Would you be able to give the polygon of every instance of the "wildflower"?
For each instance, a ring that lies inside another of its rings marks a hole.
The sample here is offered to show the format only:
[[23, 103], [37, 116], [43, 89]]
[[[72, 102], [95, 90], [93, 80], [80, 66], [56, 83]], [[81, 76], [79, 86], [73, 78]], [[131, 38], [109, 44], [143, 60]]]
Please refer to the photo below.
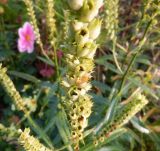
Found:
[[62, 50], [58, 50], [57, 52], [57, 56], [59, 60], [63, 57], [63, 53]]
[[53, 67], [46, 64], [42, 62], [40, 62], [36, 64], [37, 70], [38, 68], [39, 73], [42, 77], [49, 78], [52, 76], [53, 76], [53, 75], [55, 72]]
[[53, 68], [51, 67], [47, 67], [45, 68], [41, 70], [40, 69], [40, 74], [44, 77], [50, 78], [54, 73], [55, 72]]
[[23, 27], [18, 30], [19, 37], [18, 42], [18, 48], [19, 52], [23, 52], [32, 53], [34, 49], [35, 36], [34, 31], [32, 25], [28, 22], [26, 22], [23, 26]]

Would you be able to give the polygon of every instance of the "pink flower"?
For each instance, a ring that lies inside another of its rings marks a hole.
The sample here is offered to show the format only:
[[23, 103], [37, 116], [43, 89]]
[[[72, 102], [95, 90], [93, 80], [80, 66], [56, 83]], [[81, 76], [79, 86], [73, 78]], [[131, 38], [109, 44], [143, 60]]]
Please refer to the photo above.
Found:
[[32, 26], [29, 22], [25, 22], [22, 28], [19, 29], [18, 32], [19, 37], [18, 42], [18, 48], [19, 52], [23, 52], [32, 53], [34, 49], [35, 36], [34, 31]]
[[59, 51], [58, 49], [57, 54], [58, 59], [61, 59], [63, 57], [63, 53], [60, 49]]
[[42, 62], [38, 62], [37, 64], [36, 62], [36, 66], [39, 72], [39, 73], [42, 77], [49, 78], [53, 76], [55, 72], [55, 71], [53, 67], [46, 64]]
[[44, 77], [50, 78], [54, 73], [55, 72], [53, 68], [52, 67], [48, 67], [40, 70], [40, 74]]

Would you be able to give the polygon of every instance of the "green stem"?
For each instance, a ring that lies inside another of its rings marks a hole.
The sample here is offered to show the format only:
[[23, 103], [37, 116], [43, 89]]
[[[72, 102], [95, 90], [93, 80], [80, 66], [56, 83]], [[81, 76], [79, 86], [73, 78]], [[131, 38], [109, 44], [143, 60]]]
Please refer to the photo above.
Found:
[[115, 37], [112, 42], [113, 44], [112, 43], [113, 46], [112, 51], [114, 60], [117, 67], [121, 74], [122, 73], [123, 73], [121, 68], [118, 62], [118, 60], [116, 56], [116, 41], [117, 41]]
[[141, 49], [144, 44], [146, 40], [146, 36], [150, 26], [152, 22], [152, 18], [149, 23], [148, 23], [143, 35], [142, 39], [141, 40], [139, 45], [135, 51], [136, 51], [136, 52], [132, 58], [127, 69], [124, 74], [122, 80], [119, 91], [118, 90], [118, 95], [121, 93], [123, 86], [127, 78], [127, 76], [131, 68], [135, 61], [135, 60], [137, 57], [142, 51], [142, 49]]
[[43, 45], [41, 44], [39, 44], [39, 46], [43, 55], [44, 55], [46, 59], [48, 59], [49, 62], [53, 62], [49, 57], [43, 48]]

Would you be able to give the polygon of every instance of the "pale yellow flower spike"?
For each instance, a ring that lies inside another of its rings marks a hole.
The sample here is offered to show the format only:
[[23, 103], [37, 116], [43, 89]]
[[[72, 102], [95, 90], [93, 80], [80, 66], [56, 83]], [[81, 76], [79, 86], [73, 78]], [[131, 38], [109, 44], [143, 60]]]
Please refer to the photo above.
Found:
[[88, 118], [90, 117], [93, 104], [92, 99], [88, 92], [91, 88], [90, 80], [91, 80], [93, 70], [94, 66], [94, 57], [96, 50], [98, 46], [95, 41], [98, 37], [100, 33], [101, 27], [101, 21], [98, 17], [99, 8], [103, 5], [103, 0], [79, 0], [81, 1], [75, 0], [68, 0], [69, 6], [74, 10], [80, 10], [80, 18], [72, 21], [72, 27], [75, 33], [75, 44], [72, 49], [73, 49], [72, 54], [66, 54], [66, 61], [68, 65], [68, 71], [66, 76], [62, 82], [62, 84], [66, 89], [67, 96], [65, 100], [64, 104], [69, 112], [68, 113], [71, 125], [71, 132], [72, 138], [71, 138], [74, 143], [74, 148], [76, 151], [79, 150], [79, 141], [83, 139], [83, 134], [84, 130], [88, 125]]
[[54, 44], [56, 39], [55, 39], [54, 35], [56, 30], [56, 27], [55, 22], [56, 22], [54, 18], [55, 14], [54, 9], [54, 0], [46, 0], [47, 14], [46, 19], [47, 17], [47, 25], [49, 29], [49, 36], [50, 42], [53, 48], [54, 48]]
[[145, 106], [148, 102], [148, 101], [145, 96], [139, 93], [140, 94], [138, 94], [127, 104], [126, 105], [122, 111], [123, 112], [118, 113], [113, 122], [112, 122], [108, 125], [102, 130], [97, 138], [94, 143], [96, 145], [98, 145], [98, 142], [103, 142], [105, 139], [106, 138], [110, 136], [113, 132], [127, 123], [128, 123], [129, 120]]
[[20, 130], [20, 134], [21, 133], [19, 137], [18, 142], [23, 146], [26, 151], [54, 151], [53, 149], [51, 150], [46, 147], [42, 144], [40, 143], [38, 139], [34, 137], [29, 134], [30, 133], [30, 129], [29, 128], [25, 128], [25, 130], [23, 131]]
[[2, 68], [2, 66], [0, 63], [0, 83], [4, 88], [5, 90], [11, 98], [16, 106], [18, 110], [22, 110], [25, 114], [28, 114], [28, 111], [24, 102], [19, 93], [16, 89], [12, 81], [9, 76], [8, 76], [6, 72], [7, 70], [6, 68]]

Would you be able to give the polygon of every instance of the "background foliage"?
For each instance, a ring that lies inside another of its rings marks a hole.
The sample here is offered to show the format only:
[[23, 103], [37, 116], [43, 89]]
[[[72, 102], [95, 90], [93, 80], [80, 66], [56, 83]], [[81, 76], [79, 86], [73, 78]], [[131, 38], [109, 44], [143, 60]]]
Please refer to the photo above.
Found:
[[[96, 66], [94, 70], [92, 83], [93, 87], [90, 93], [93, 97], [94, 105], [92, 114], [89, 120], [89, 125], [85, 134], [89, 133], [92, 128], [105, 122], [106, 124], [111, 121], [115, 114], [120, 112], [123, 105], [127, 103], [130, 96], [136, 91], [141, 90], [147, 97], [149, 101], [148, 105], [124, 127], [120, 129], [115, 134], [108, 138], [98, 150], [103, 151], [160, 151], [160, 112], [159, 108], [160, 86], [160, 55], [159, 40], [160, 36], [159, 15], [160, 5], [158, 0], [153, 3], [148, 0], [120, 0], [119, 5], [119, 27], [116, 28], [116, 39], [110, 37], [106, 28], [104, 27], [98, 41], [100, 45], [97, 51], [95, 58]], [[15, 110], [15, 107], [11, 100], [0, 86], [0, 121], [6, 126], [11, 126], [12, 129], [18, 128], [31, 127], [34, 135], [46, 144], [43, 138], [47, 139], [47, 142], [52, 142], [56, 148], [64, 150], [71, 150], [69, 137], [70, 133], [65, 111], [60, 103], [59, 95], [64, 93], [58, 82], [57, 71], [55, 64], [46, 59], [44, 56], [38, 53], [39, 49], [38, 46], [33, 54], [22, 54], [17, 51], [17, 31], [28, 18], [24, 3], [18, 0], [0, 0], [0, 60], [8, 69], [8, 74], [13, 81], [17, 89], [26, 101], [33, 112], [31, 118], [27, 119], [22, 113]], [[56, 39], [57, 43], [57, 51], [63, 52], [62, 56], [58, 57], [58, 69], [61, 77], [66, 73], [66, 67], [64, 54], [70, 50], [69, 44], [71, 40], [64, 36], [68, 30], [68, 25], [72, 17], [72, 13], [69, 9], [65, 0], [60, 1], [55, 0], [55, 14], [58, 34]], [[38, 20], [38, 24], [44, 45], [45, 51], [47, 51], [49, 46], [47, 39], [48, 32], [45, 27], [46, 25], [45, 1], [35, 0], [35, 6]], [[6, 151], [23, 150], [17, 143], [16, 139], [2, 133], [0, 139], [0, 148]], [[85, 143], [81, 145], [81, 151], [87, 151], [94, 150], [93, 144], [90, 144], [90, 137], [86, 136]], [[45, 77], [40, 72], [46, 65], [54, 69], [54, 74], [50, 77]], [[103, 6], [100, 11], [102, 18], [105, 14]], [[54, 59], [54, 54], [50, 52], [50, 59]], [[120, 67], [119, 70], [115, 62], [115, 57]], [[68, 48], [64, 47], [64, 45], [68, 45]], [[120, 92], [120, 96], [115, 95]], [[116, 51], [113, 52], [114, 46]]]

